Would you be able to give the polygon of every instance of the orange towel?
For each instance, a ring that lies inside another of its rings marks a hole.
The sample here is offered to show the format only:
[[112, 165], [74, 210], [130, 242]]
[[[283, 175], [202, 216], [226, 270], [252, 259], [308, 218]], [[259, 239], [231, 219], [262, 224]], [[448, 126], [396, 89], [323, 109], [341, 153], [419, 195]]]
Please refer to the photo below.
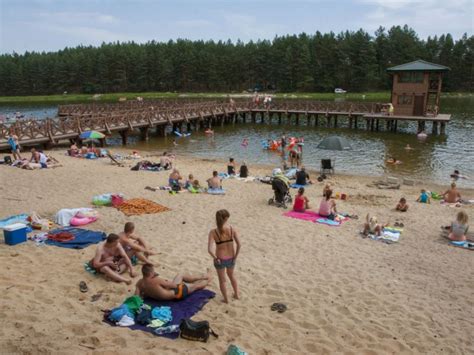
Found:
[[149, 200], [140, 198], [136, 198], [134, 199], [126, 200], [119, 206], [116, 208], [128, 216], [146, 214], [153, 214], [163, 212], [171, 210], [166, 207]]

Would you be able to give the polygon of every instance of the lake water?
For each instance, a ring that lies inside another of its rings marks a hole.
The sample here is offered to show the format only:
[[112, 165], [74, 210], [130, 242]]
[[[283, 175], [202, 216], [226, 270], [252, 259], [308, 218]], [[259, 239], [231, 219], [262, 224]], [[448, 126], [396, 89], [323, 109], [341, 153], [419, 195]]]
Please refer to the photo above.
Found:
[[[277, 138], [284, 134], [288, 136], [304, 136], [305, 140], [303, 155], [303, 164], [309, 168], [318, 169], [322, 158], [336, 159], [336, 172], [360, 175], [382, 175], [384, 171], [393, 176], [410, 176], [418, 180], [426, 179], [445, 184], [449, 181], [449, 175], [455, 168], [472, 179], [460, 181], [460, 186], [474, 187], [474, 96], [457, 98], [443, 98], [441, 103], [442, 113], [452, 113], [452, 118], [446, 129], [446, 135], [430, 136], [424, 141], [419, 141], [414, 133], [417, 127], [402, 122], [398, 127], [400, 132], [368, 132], [363, 129], [355, 130], [343, 126], [338, 129], [321, 127], [306, 126], [301, 121], [299, 126], [286, 120], [280, 126], [275, 119], [272, 124], [263, 124], [239, 123], [213, 127], [216, 135], [212, 138], [204, 135], [203, 131], [192, 133], [191, 138], [177, 138], [178, 146], [173, 147], [174, 136], [162, 137], [153, 137], [147, 142], [142, 142], [136, 137], [131, 137], [129, 146], [138, 150], [165, 150], [202, 157], [227, 159], [233, 156], [238, 163], [244, 160], [250, 164], [255, 163], [268, 164], [276, 166], [280, 165], [280, 156], [274, 152], [262, 150], [261, 141], [271, 138]], [[53, 117], [56, 113], [56, 106], [0, 106], [0, 114], [4, 116], [20, 111], [27, 117]], [[318, 144], [324, 137], [335, 134], [347, 138], [354, 150], [341, 152], [325, 151], [317, 148]], [[384, 163], [388, 157], [395, 157], [403, 162], [399, 165], [392, 165]], [[120, 145], [120, 139], [112, 137], [107, 141], [113, 145]], [[244, 148], [241, 144], [243, 138], [248, 138], [249, 145]], [[409, 151], [403, 149], [408, 143], [414, 149]]]

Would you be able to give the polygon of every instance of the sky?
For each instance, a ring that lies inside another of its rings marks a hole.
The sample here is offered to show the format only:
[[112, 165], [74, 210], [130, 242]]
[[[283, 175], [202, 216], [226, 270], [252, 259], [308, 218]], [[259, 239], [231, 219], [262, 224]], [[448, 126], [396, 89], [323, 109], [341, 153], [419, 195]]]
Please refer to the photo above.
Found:
[[22, 53], [26, 51], [52, 51], [80, 45], [99, 45], [103, 42], [130, 41], [141, 43], [153, 40], [160, 41], [182, 38], [194, 40], [241, 40], [245, 42], [260, 39], [271, 39], [278, 35], [322, 32], [365, 29], [372, 35], [379, 26], [389, 28], [394, 25], [407, 25], [413, 28], [421, 38], [450, 32], [456, 40], [464, 34], [473, 35], [474, 0], [268, 0], [129, 0], [0, 0], [0, 53]]

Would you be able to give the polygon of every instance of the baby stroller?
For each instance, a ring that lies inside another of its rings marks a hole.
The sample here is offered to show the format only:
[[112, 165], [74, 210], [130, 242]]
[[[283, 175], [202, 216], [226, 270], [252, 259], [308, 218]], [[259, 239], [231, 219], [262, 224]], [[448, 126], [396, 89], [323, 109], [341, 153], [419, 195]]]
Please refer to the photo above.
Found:
[[270, 205], [274, 205], [278, 207], [282, 207], [286, 209], [287, 208], [286, 204], [288, 203], [291, 204], [292, 198], [289, 192], [289, 188], [285, 182], [277, 178], [272, 178], [272, 188], [274, 192], [274, 197], [269, 199], [268, 204]]

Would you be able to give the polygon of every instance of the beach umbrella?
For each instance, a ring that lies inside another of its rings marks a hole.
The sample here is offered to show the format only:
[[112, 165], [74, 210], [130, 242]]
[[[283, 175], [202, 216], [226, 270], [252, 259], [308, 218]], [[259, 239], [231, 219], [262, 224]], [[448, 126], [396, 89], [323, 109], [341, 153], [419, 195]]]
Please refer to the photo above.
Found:
[[105, 135], [97, 131], [86, 131], [82, 133], [81, 132], [80, 137], [81, 139], [86, 140], [101, 139], [105, 138]]
[[322, 140], [317, 147], [318, 148], [320, 149], [331, 150], [341, 151], [346, 150], [352, 150], [352, 148], [348, 141], [345, 138], [337, 136], [329, 136]]

